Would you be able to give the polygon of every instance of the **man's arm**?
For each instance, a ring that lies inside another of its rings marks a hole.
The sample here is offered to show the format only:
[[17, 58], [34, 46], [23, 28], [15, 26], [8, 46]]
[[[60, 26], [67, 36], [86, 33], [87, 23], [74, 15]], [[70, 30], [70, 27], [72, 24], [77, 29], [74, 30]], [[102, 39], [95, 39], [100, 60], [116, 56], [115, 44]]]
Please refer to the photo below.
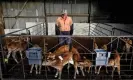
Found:
[[55, 26], [55, 34], [58, 35], [60, 34], [59, 25], [59, 18], [57, 18]]
[[73, 22], [71, 16], [70, 19], [70, 27], [71, 27], [70, 31], [70, 35], [74, 34], [73, 33]]
[[57, 18], [56, 22], [56, 26], [59, 26], [59, 18]]
[[72, 18], [70, 16], [70, 27], [73, 23]]

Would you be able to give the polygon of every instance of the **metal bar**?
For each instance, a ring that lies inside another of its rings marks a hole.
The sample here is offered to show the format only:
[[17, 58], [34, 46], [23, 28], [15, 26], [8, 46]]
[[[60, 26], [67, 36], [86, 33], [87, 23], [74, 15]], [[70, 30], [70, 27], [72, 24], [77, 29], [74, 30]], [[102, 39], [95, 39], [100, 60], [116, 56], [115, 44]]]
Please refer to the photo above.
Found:
[[100, 23], [106, 25], [113, 28], [113, 26], [105, 23]]
[[[126, 65], [126, 64], [125, 65], [121, 65], [121, 67], [127, 67], [127, 66], [129, 67], [130, 65]], [[29, 66], [29, 64], [25, 64], [25, 66]], [[13, 65], [13, 64], [8, 64], [9, 66]], [[127, 71], [133, 71], [133, 70], [127, 70]], [[96, 61], [96, 60], [91, 60], [91, 61]], [[14, 70], [19, 70], [14, 68]], [[41, 71], [46, 71], [46, 70], [41, 70]], [[29, 71], [29, 70], [25, 70], [25, 71]], [[124, 61], [125, 59], [122, 59]], [[19, 66], [22, 64], [19, 64]], [[133, 65], [131, 65], [132, 67]], [[130, 59], [127, 59], [130, 60]], [[15, 64], [14, 64], [15, 65]], [[3, 75], [4, 75], [4, 74]]]
[[[45, 66], [45, 73], [46, 79], [48, 79], [47, 74], [47, 66]], [[44, 40], [44, 50], [46, 45], [45, 44], [45, 37]], [[45, 55], [47, 53], [45, 49], [44, 52]], [[46, 55], [45, 57], [45, 62], [46, 60]]]
[[43, 35], [45, 35], [45, 30], [44, 32], [45, 27], [44, 29], [44, 24], [43, 22]]
[[114, 36], [115, 31], [112, 27], [112, 33], [111, 31], [112, 35], [110, 36]]
[[1, 59], [0, 61], [0, 79], [3, 80], [2, 73], [1, 63]]
[[[132, 54], [130, 64], [130, 71], [132, 69], [132, 65], [133, 53]], [[131, 49], [133, 50], [133, 48]], [[133, 52], [133, 51], [132, 51], [132, 52]]]
[[11, 28], [13, 28], [16, 24], [18, 17], [21, 13], [25, 7], [28, 1], [29, 0], [27, 0], [22, 7], [21, 11], [15, 16], [16, 21], [15, 22]]
[[107, 34], [95, 28], [92, 28], [98, 31], [107, 36], [109, 36]]
[[113, 42], [119, 38], [116, 38], [114, 39], [110, 42], [107, 44], [105, 45], [109, 45], [111, 43], [112, 45], [112, 41]]
[[6, 34], [3, 36], [7, 36], [14, 33], [27, 29], [29, 29], [38, 25], [43, 24], [41, 23], [34, 25], [28, 28], [26, 28], [19, 30]]
[[[2, 18], [45, 18], [45, 16], [5, 16]], [[68, 16], [77, 17], [88, 17], [90, 15], [88, 14], [68, 14]], [[61, 15], [62, 14], [49, 13], [45, 14], [49, 17], [56, 17]]]
[[118, 37], [117, 46], [117, 50], [118, 48], [119, 43], [119, 39]]
[[45, 21], [46, 33], [47, 36], [48, 34], [48, 25], [47, 18], [46, 5], [46, 1], [44, 0], [44, 9]]
[[88, 15], [90, 12], [90, 15], [88, 17], [89, 29], [89, 34], [88, 34], [90, 37], [90, 31], [91, 23], [90, 25], [91, 21], [91, 16], [90, 18], [91, 14], [91, 0], [89, 0], [88, 3]]
[[[102, 27], [97, 25], [98, 28], [99, 27], [110, 32], [112, 32], [112, 31]], [[91, 24], [93, 25], [97, 26], [95, 24]]]
[[6, 69], [6, 65], [4, 55], [3, 44], [2, 46], [3, 40], [1, 36], [0, 37], [0, 48], [2, 56], [2, 60], [4, 65], [5, 71]]
[[[90, 29], [91, 31], [96, 33], [101, 36], [101, 34], [100, 34], [94, 30]], [[98, 30], [97, 29], [97, 31], [98, 31]]]
[[92, 53], [92, 51], [91, 51], [84, 46], [74, 39], [71, 38], [73, 41], [77, 43], [89, 52]]
[[120, 31], [133, 35], [133, 33], [127, 31], [117, 28], [112, 28], [119, 31]]
[[93, 33], [95, 32], [91, 30], [89, 31], [95, 35], [95, 36], [99, 34], [95, 33]]
[[22, 58], [22, 64], [23, 74], [24, 80], [25, 78], [25, 72], [24, 67], [23, 56]]
[[[128, 36], [130, 35], [124, 36], [94, 36], [82, 35], [22, 35], [25, 36], [30, 36], [37, 37], [35, 36], [40, 37], [84, 37], [89, 38], [93, 37], [104, 38], [110, 38], [108, 37], [112, 38], [110, 37], [115, 38], [120, 37], [118, 38], [123, 37], [128, 37], [133, 38], [133, 36]], [[8, 35], [11, 36], [21, 36], [19, 35]]]
[[[93, 53], [80, 53], [81, 55], [84, 54], [95, 54]], [[58, 45], [54, 47], [53, 48], [48, 50], [47, 52], [58, 46]], [[110, 54], [114, 54], [116, 53], [112, 53]], [[122, 54], [124, 53], [120, 53], [118, 54]], [[126, 59], [122, 59], [120, 60], [124, 60]], [[14, 59], [9, 59], [12, 60]], [[127, 59], [130, 60], [132, 59]], [[19, 65], [18, 63], [17, 65]], [[0, 57], [0, 59], [1, 59], [1, 58]], [[8, 63], [8, 65], [9, 65], [9, 64]]]
[[21, 11], [15, 16], [17, 17], [21, 14], [25, 7], [28, 1], [29, 0], [27, 0], [22, 7]]
[[[112, 51], [112, 42], [110, 46], [110, 51]], [[112, 41], [112, 36], [111, 38], [111, 43]]]
[[93, 35], [95, 36], [97, 35], [93, 33], [95, 32], [90, 31], [92, 35], [93, 37]]
[[[27, 80], [45, 80], [43, 79], [26, 79]], [[95, 77], [100, 76], [102, 75], [89, 75]], [[5, 80], [15, 80], [13, 79], [15, 78], [12, 78], [8, 79], [2, 79]], [[59, 80], [57, 79], [46, 79], [49, 80]], [[123, 80], [133, 80], [131, 79], [120, 79]], [[108, 79], [104, 78], [106, 79], [101, 79], [104, 80], [110, 80], [112, 79]], [[26, 80], [24, 79], [15, 79], [16, 80]], [[105, 75], [110, 77], [112, 76], [110, 75]], [[68, 79], [61, 79], [64, 80], [70, 80]], [[127, 75], [120, 75], [123, 76], [127, 76]], [[95, 79], [89, 79], [92, 80], [97, 80]], [[82, 80], [80, 79], [75, 79], [78, 80]], [[133, 75], [129, 75], [128, 76], [132, 76]], [[87, 77], [86, 79], [88, 80]], [[51, 76], [53, 76], [52, 74]], [[114, 76], [116, 76], [115, 74]], [[114, 79], [113, 78], [113, 80], [114, 80]]]
[[[17, 16], [19, 17], [13, 16], [3, 16], [3, 18], [44, 18], [46, 16]], [[88, 14], [68, 14], [68, 16], [77, 17], [87, 17], [90, 15]], [[50, 17], [56, 17], [61, 15], [62, 14], [52, 13], [47, 13], [47, 16]], [[91, 17], [99, 17], [101, 16], [89, 16]]]

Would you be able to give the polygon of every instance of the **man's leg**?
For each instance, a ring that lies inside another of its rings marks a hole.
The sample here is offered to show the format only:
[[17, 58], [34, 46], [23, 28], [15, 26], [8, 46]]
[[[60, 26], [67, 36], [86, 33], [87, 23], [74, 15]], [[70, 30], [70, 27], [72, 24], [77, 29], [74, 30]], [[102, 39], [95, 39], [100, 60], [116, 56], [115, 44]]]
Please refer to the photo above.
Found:
[[72, 47], [71, 38], [69, 37], [68, 39], [69, 51], [71, 51]]
[[[65, 37], [59, 37], [59, 44], [60, 46], [64, 45], [65, 41]], [[60, 31], [60, 35], [63, 35], [65, 33], [61, 32]]]
[[[71, 37], [66, 37], [66, 41], [65, 41], [68, 46], [69, 44], [69, 51], [71, 51], [72, 47]], [[67, 32], [66, 35], [70, 35], [70, 32]]]

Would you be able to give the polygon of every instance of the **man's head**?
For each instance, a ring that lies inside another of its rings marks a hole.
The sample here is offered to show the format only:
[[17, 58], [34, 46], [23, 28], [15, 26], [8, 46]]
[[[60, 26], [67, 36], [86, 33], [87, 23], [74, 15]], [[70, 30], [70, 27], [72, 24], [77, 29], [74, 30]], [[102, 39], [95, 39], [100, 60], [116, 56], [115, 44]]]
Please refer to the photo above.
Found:
[[62, 10], [62, 17], [65, 18], [67, 17], [67, 10]]

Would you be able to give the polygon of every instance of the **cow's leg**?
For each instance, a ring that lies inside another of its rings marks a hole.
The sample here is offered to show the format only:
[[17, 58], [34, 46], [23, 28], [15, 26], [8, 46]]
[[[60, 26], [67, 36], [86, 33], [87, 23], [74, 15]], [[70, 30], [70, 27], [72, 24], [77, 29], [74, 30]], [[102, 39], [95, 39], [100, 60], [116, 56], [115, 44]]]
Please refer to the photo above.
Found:
[[68, 62], [67, 68], [69, 71], [70, 65], [70, 63]]
[[95, 66], [95, 75], [97, 72], [97, 66]]
[[79, 74], [78, 69], [76, 65], [74, 65], [75, 70], [74, 75], [74, 79], [76, 79], [76, 73]]
[[10, 56], [12, 51], [8, 50], [7, 58], [5, 60], [6, 63], [8, 63], [8, 60]]
[[130, 48], [126, 48], [126, 56], [125, 60], [127, 61], [127, 55], [129, 54], [130, 50]]
[[102, 66], [99, 66], [99, 68], [97, 74], [99, 74]]
[[39, 74], [41, 74], [41, 71], [42, 65], [39, 65]]
[[113, 79], [113, 75], [115, 68], [116, 67], [112, 66], [113, 70], [112, 71], [112, 77]]
[[39, 65], [35, 64], [36, 72], [37, 75], [38, 73], [38, 66]]
[[34, 66], [34, 65], [33, 63], [31, 66], [30, 72], [31, 74]]
[[47, 66], [46, 66], [48, 70], [49, 72], [50, 70], [51, 69]]
[[80, 67], [80, 69], [82, 73], [83, 76], [85, 76], [83, 69], [83, 67]]
[[120, 73], [120, 65], [118, 65], [117, 70], [119, 77], [120, 78], [121, 78]]
[[106, 73], [108, 73], [108, 70], [106, 65]]
[[19, 63], [16, 58], [16, 51], [13, 51], [12, 56], [16, 63]]
[[90, 67], [89, 65], [87, 73], [88, 72], [89, 74], [90, 71], [91, 65]]
[[57, 69], [55, 76], [55, 78], [58, 76], [59, 72]]
[[21, 57], [21, 60], [23, 58], [22, 55], [22, 51], [19, 51], [19, 53]]
[[61, 79], [62, 71], [63, 70], [59, 70], [59, 75], [58, 79]]

